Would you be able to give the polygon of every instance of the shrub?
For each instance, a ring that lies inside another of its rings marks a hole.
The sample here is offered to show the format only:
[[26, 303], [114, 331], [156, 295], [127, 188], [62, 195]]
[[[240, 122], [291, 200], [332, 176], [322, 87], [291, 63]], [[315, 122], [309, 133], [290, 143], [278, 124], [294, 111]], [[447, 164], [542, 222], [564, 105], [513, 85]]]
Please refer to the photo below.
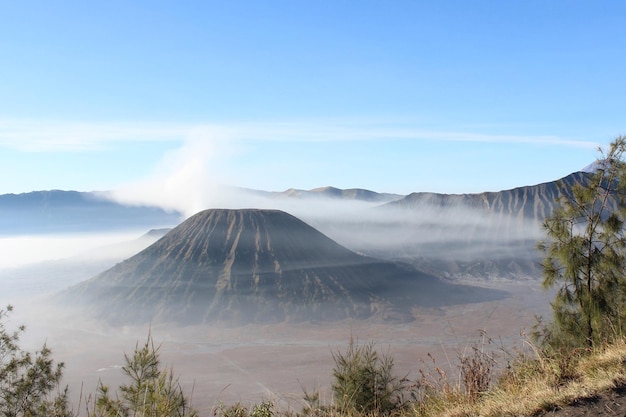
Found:
[[254, 405], [250, 413], [250, 417], [272, 417], [274, 414], [273, 403], [269, 401], [264, 401], [259, 404]]
[[351, 339], [345, 354], [339, 351], [333, 354], [335, 365], [333, 372], [334, 381], [332, 385], [335, 406], [343, 413], [368, 413], [387, 414], [402, 407], [405, 402], [405, 396], [408, 391], [408, 380], [404, 378], [399, 378], [393, 375], [393, 358], [387, 355], [379, 356], [372, 342], [361, 345]]
[[271, 417], [275, 414], [274, 409], [274, 404], [270, 401], [263, 401], [259, 404], [253, 405], [250, 412], [247, 407], [238, 402], [234, 405], [226, 406], [220, 401], [219, 405], [213, 409], [213, 416], [218, 417]]
[[233, 405], [227, 406], [220, 401], [219, 405], [213, 409], [213, 415], [216, 417], [248, 417], [248, 410], [245, 406], [240, 403], [237, 403]]

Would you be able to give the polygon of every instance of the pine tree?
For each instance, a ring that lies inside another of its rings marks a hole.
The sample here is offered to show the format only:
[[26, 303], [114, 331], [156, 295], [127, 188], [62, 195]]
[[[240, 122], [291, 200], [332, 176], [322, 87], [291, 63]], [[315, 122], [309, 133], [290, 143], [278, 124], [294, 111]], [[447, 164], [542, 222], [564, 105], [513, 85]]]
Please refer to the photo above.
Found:
[[125, 355], [126, 365], [121, 368], [130, 382], [119, 387], [119, 392], [112, 396], [108, 386], [100, 384], [93, 408], [89, 413], [89, 417], [121, 417], [140, 416], [163, 417], [194, 417], [197, 413], [190, 407], [190, 401], [183, 391], [174, 375], [172, 370], [164, 370], [160, 368], [159, 348], [155, 346], [150, 335], [143, 346], [137, 345], [133, 355]]
[[546, 255], [542, 263], [544, 288], [559, 287], [552, 305], [554, 320], [550, 327], [544, 329], [543, 340], [546, 344], [592, 347], [613, 337], [623, 334], [626, 327], [624, 304], [626, 292], [625, 270], [626, 266], [626, 238], [624, 228], [624, 221], [626, 213], [626, 165], [623, 160], [626, 149], [626, 136], [619, 136], [611, 143], [606, 154], [602, 153], [597, 162], [597, 170], [588, 176], [584, 183], [575, 184], [570, 190], [561, 184], [560, 206], [545, 220], [543, 225], [549, 239], [546, 243], [541, 241], [538, 246]]
[[63, 363], [55, 364], [51, 356], [51, 350], [44, 344], [40, 350], [33, 353], [23, 350], [19, 344], [20, 336], [25, 331], [25, 327], [21, 326], [15, 331], [11, 331], [6, 328], [6, 320], [13, 309], [10, 305], [5, 309], [0, 309], [0, 416], [5, 417], [39, 416], [56, 417], [72, 417], [72, 411], [69, 405], [67, 387], [61, 390], [60, 383], [63, 373]]

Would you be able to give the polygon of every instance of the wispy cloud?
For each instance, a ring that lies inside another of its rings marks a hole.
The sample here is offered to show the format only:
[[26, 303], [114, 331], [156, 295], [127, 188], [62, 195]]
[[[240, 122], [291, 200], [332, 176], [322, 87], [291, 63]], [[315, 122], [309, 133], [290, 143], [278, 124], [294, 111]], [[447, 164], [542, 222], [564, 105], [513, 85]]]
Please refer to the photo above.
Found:
[[439, 141], [541, 145], [549, 145], [582, 148], [595, 149], [601, 144], [594, 141], [585, 141], [551, 135], [509, 135], [426, 129], [411, 126], [406, 127], [407, 123], [397, 123], [403, 127], [394, 126], [383, 122], [378, 123], [358, 122], [333, 122], [323, 121], [315, 122], [306, 121], [302, 122], [270, 123], [257, 124], [245, 123], [224, 127], [224, 131], [243, 139], [253, 139], [269, 141], [302, 141], [313, 142], [359, 140], [387, 140], [391, 139], [410, 140], [426, 140]]
[[21, 120], [0, 120], [0, 146], [28, 152], [75, 151], [96, 151], [107, 147], [112, 143], [122, 141], [162, 141], [183, 140], [189, 133], [191, 127], [182, 125], [153, 123], [102, 123], [47, 121]]
[[105, 123], [17, 120], [0, 120], [0, 146], [31, 152], [70, 151], [98, 151], [118, 141], [182, 141], [199, 136], [203, 136], [206, 131], [219, 132], [219, 137], [229, 140], [256, 141], [295, 141], [314, 142], [391, 140], [418, 140], [462, 142], [544, 145], [596, 149], [600, 143], [546, 135], [508, 135], [421, 129], [417, 127], [395, 126], [383, 123], [327, 121], [317, 121], [258, 123], [203, 124], [164, 123], [160, 122], [132, 123]]

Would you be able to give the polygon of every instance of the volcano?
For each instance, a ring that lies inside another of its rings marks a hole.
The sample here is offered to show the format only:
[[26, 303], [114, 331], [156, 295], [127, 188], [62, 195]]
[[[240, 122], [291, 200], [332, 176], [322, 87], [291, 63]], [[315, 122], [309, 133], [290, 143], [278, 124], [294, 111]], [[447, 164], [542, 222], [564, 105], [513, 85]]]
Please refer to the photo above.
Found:
[[201, 212], [189, 218], [143, 251], [93, 278], [66, 290], [64, 297], [88, 306], [100, 318], [119, 323], [158, 322], [178, 322], [194, 324], [219, 321], [241, 323], [379, 318], [383, 320], [410, 320], [412, 306], [434, 307], [447, 304], [476, 301], [502, 296], [489, 290], [446, 283], [433, 276], [418, 272], [407, 266], [360, 255], [340, 245], [297, 218], [282, 211], [249, 209], [243, 210], [212, 209]]

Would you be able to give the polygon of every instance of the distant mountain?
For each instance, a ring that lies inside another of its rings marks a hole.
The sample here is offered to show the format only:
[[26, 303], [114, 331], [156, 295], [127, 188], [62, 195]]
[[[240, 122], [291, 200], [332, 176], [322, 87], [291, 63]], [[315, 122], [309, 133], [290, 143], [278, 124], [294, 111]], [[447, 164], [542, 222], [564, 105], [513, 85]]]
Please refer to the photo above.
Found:
[[497, 192], [486, 192], [474, 194], [443, 194], [416, 192], [396, 201], [386, 204], [387, 208], [413, 209], [427, 205], [440, 208], [456, 207], [460, 206], [480, 210], [491, 216], [503, 216], [526, 220], [543, 221], [554, 209], [562, 188], [558, 187], [559, 181], [567, 190], [577, 183], [584, 183], [590, 174], [586, 172], [576, 172], [558, 180], [531, 186], [524, 186]]
[[585, 172], [577, 172], [556, 181], [495, 192], [464, 194], [413, 193], [403, 198], [371, 210], [368, 215], [326, 225], [316, 224], [319, 229], [346, 246], [363, 253], [385, 259], [407, 262], [422, 270], [443, 277], [457, 279], [538, 279], [542, 276], [539, 264], [542, 255], [536, 250], [537, 241], [546, 238], [541, 226], [544, 219], [552, 213], [562, 192], [568, 194], [574, 184], [585, 183], [590, 174]]
[[304, 197], [309, 196], [322, 196], [332, 198], [348, 200], [356, 200], [370, 202], [388, 202], [397, 200], [403, 197], [402, 195], [386, 193], [379, 193], [364, 189], [340, 189], [330, 186], [312, 189], [308, 191], [291, 189], [284, 192], [292, 196]]
[[0, 195], [0, 235], [80, 232], [89, 231], [108, 231], [124, 229], [145, 229], [174, 226], [182, 220], [182, 214], [175, 212], [169, 212], [157, 207], [141, 206], [129, 206], [120, 204], [108, 199], [100, 193], [53, 190], [51, 191], [39, 191], [20, 194], [8, 194]]
[[341, 200], [349, 200], [379, 203], [385, 203], [400, 199], [404, 197], [403, 195], [388, 193], [378, 193], [370, 190], [354, 188], [355, 189], [342, 189], [329, 186], [306, 190], [291, 188], [281, 192], [272, 192], [257, 190], [246, 190], [260, 196], [275, 198], [313, 199], [326, 198]]
[[305, 223], [287, 213], [275, 210], [215, 210], [202, 211], [188, 219], [140, 253], [89, 280], [71, 288], [63, 295], [64, 299], [88, 306], [98, 316], [118, 323], [175, 321], [181, 323], [192, 323], [222, 321], [234, 323], [377, 318], [383, 320], [410, 320], [412, 306], [434, 306], [487, 299], [503, 295], [489, 290], [447, 284], [432, 276], [395, 263], [382, 261], [357, 254], [341, 246]]

